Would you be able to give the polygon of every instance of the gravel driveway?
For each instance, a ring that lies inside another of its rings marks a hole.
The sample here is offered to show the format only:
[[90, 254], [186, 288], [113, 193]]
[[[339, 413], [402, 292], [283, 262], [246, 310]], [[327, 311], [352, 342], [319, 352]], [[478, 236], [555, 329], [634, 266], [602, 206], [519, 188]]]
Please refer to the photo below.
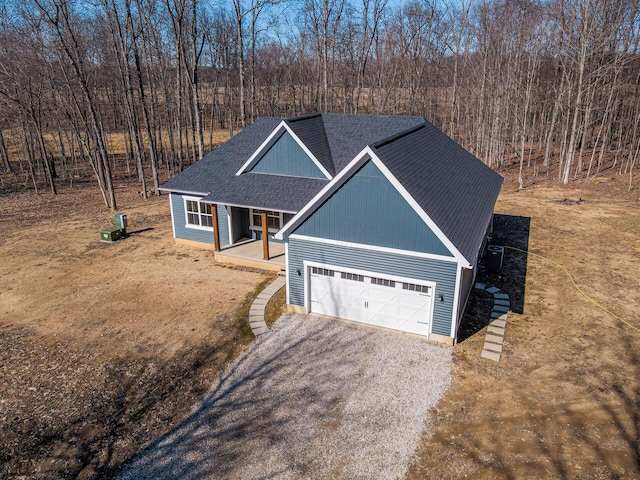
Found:
[[410, 336], [368, 328], [339, 321], [287, 314], [279, 319], [272, 332], [261, 337], [233, 364], [229, 366], [207, 396], [180, 425], [142, 452], [121, 474], [121, 479], [164, 478], [286, 479], [295, 478], [393, 479], [404, 476], [431, 409], [450, 385], [451, 348], [435, 345]]

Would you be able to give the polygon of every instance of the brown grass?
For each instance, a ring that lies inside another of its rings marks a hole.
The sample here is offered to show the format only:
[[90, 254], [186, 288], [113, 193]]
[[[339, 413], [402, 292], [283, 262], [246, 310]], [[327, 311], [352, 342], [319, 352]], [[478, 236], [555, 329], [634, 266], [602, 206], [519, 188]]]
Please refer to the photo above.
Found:
[[272, 277], [261, 272], [217, 266], [209, 251], [180, 246], [173, 243], [167, 196], [140, 200], [133, 185], [119, 193], [122, 210], [128, 214], [130, 237], [112, 244], [99, 243], [99, 229], [112, 226], [111, 213], [105, 209], [93, 188], [61, 189], [59, 196], [22, 194], [0, 196], [0, 276], [3, 280], [0, 289], [0, 398], [2, 402], [0, 429], [0, 478], [107, 478], [122, 463], [183, 418], [207, 390], [221, 368], [236, 357], [252, 339], [241, 330], [245, 324], [242, 311]]
[[[601, 186], [577, 188], [540, 187], [518, 191], [508, 182], [498, 202], [497, 213], [530, 220], [529, 252], [537, 254], [527, 256], [508, 250], [506, 256], [515, 262], [499, 275], [479, 277], [500, 287], [514, 298], [518, 296], [518, 269], [525, 273], [523, 310], [520, 314], [510, 313], [505, 334], [504, 352], [499, 364], [480, 358], [485, 334], [485, 328], [455, 347], [454, 384], [435, 412], [432, 434], [424, 437], [408, 478], [469, 478], [492, 479], [531, 478], [640, 478], [640, 333], [599, 308], [577, 291], [565, 273], [552, 260], [566, 267], [580, 287], [594, 300], [637, 328], [640, 324], [637, 308], [640, 303], [637, 267], [640, 263], [640, 206], [637, 201], [614, 198], [600, 191]], [[497, 240], [506, 245], [514, 244], [517, 231], [496, 231]], [[470, 312], [486, 321], [489, 310], [478, 308]]]
[[286, 288], [284, 287], [279, 290], [276, 293], [269, 301], [266, 306], [265, 311], [265, 320], [266, 324], [270, 327], [281, 316], [286, 312]]

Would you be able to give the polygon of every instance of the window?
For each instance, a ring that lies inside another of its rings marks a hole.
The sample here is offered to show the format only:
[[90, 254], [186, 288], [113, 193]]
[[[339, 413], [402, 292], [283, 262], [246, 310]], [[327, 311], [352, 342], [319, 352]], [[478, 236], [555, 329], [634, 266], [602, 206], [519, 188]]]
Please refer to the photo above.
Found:
[[403, 289], [406, 290], [419, 292], [424, 293], [429, 293], [430, 286], [427, 286], [408, 283], [403, 283]]
[[206, 203], [199, 201], [201, 199], [195, 198], [185, 198], [186, 223], [188, 227], [200, 227], [208, 229], [212, 229], [212, 215], [211, 204]]
[[395, 289], [396, 282], [392, 280], [378, 278], [372, 277], [371, 280], [371, 284], [390, 287]]
[[[267, 226], [269, 231], [275, 232], [281, 229], [283, 224], [283, 216], [282, 212], [271, 211], [267, 211]], [[251, 225], [251, 229], [262, 229], [262, 219], [261, 210], [250, 209]]]
[[335, 273], [335, 271], [333, 270], [322, 268], [317, 267], [313, 267], [311, 268], [312, 274], [314, 274], [333, 277]]
[[364, 282], [364, 276], [350, 273], [342, 272], [341, 273], [341, 278], [360, 282]]

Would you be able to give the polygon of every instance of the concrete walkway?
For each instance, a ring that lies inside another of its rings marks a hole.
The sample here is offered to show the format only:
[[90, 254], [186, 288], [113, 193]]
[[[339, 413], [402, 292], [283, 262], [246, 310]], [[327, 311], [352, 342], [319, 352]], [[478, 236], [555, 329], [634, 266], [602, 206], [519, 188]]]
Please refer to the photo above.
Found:
[[484, 346], [480, 357], [498, 362], [503, 349], [503, 344], [507, 318], [510, 307], [510, 302], [508, 294], [501, 292], [499, 288], [495, 287], [487, 287], [482, 283], [476, 283], [476, 289], [482, 290], [486, 291], [494, 296], [494, 304], [490, 323], [487, 329]]
[[275, 280], [264, 289], [256, 298], [250, 308], [249, 315], [249, 325], [255, 336], [259, 336], [270, 331], [270, 330], [265, 321], [264, 315], [266, 306], [269, 301], [275, 294], [280, 289], [285, 286], [286, 280], [284, 276], [278, 276]]

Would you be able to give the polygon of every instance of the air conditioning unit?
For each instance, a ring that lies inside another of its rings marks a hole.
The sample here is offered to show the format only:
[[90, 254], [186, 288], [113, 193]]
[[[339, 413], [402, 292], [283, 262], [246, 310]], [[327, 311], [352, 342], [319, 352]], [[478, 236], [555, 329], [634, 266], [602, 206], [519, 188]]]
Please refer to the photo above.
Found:
[[487, 270], [495, 272], [500, 271], [502, 267], [504, 255], [504, 247], [500, 246], [492, 245], [488, 247], [486, 266], [487, 265]]

